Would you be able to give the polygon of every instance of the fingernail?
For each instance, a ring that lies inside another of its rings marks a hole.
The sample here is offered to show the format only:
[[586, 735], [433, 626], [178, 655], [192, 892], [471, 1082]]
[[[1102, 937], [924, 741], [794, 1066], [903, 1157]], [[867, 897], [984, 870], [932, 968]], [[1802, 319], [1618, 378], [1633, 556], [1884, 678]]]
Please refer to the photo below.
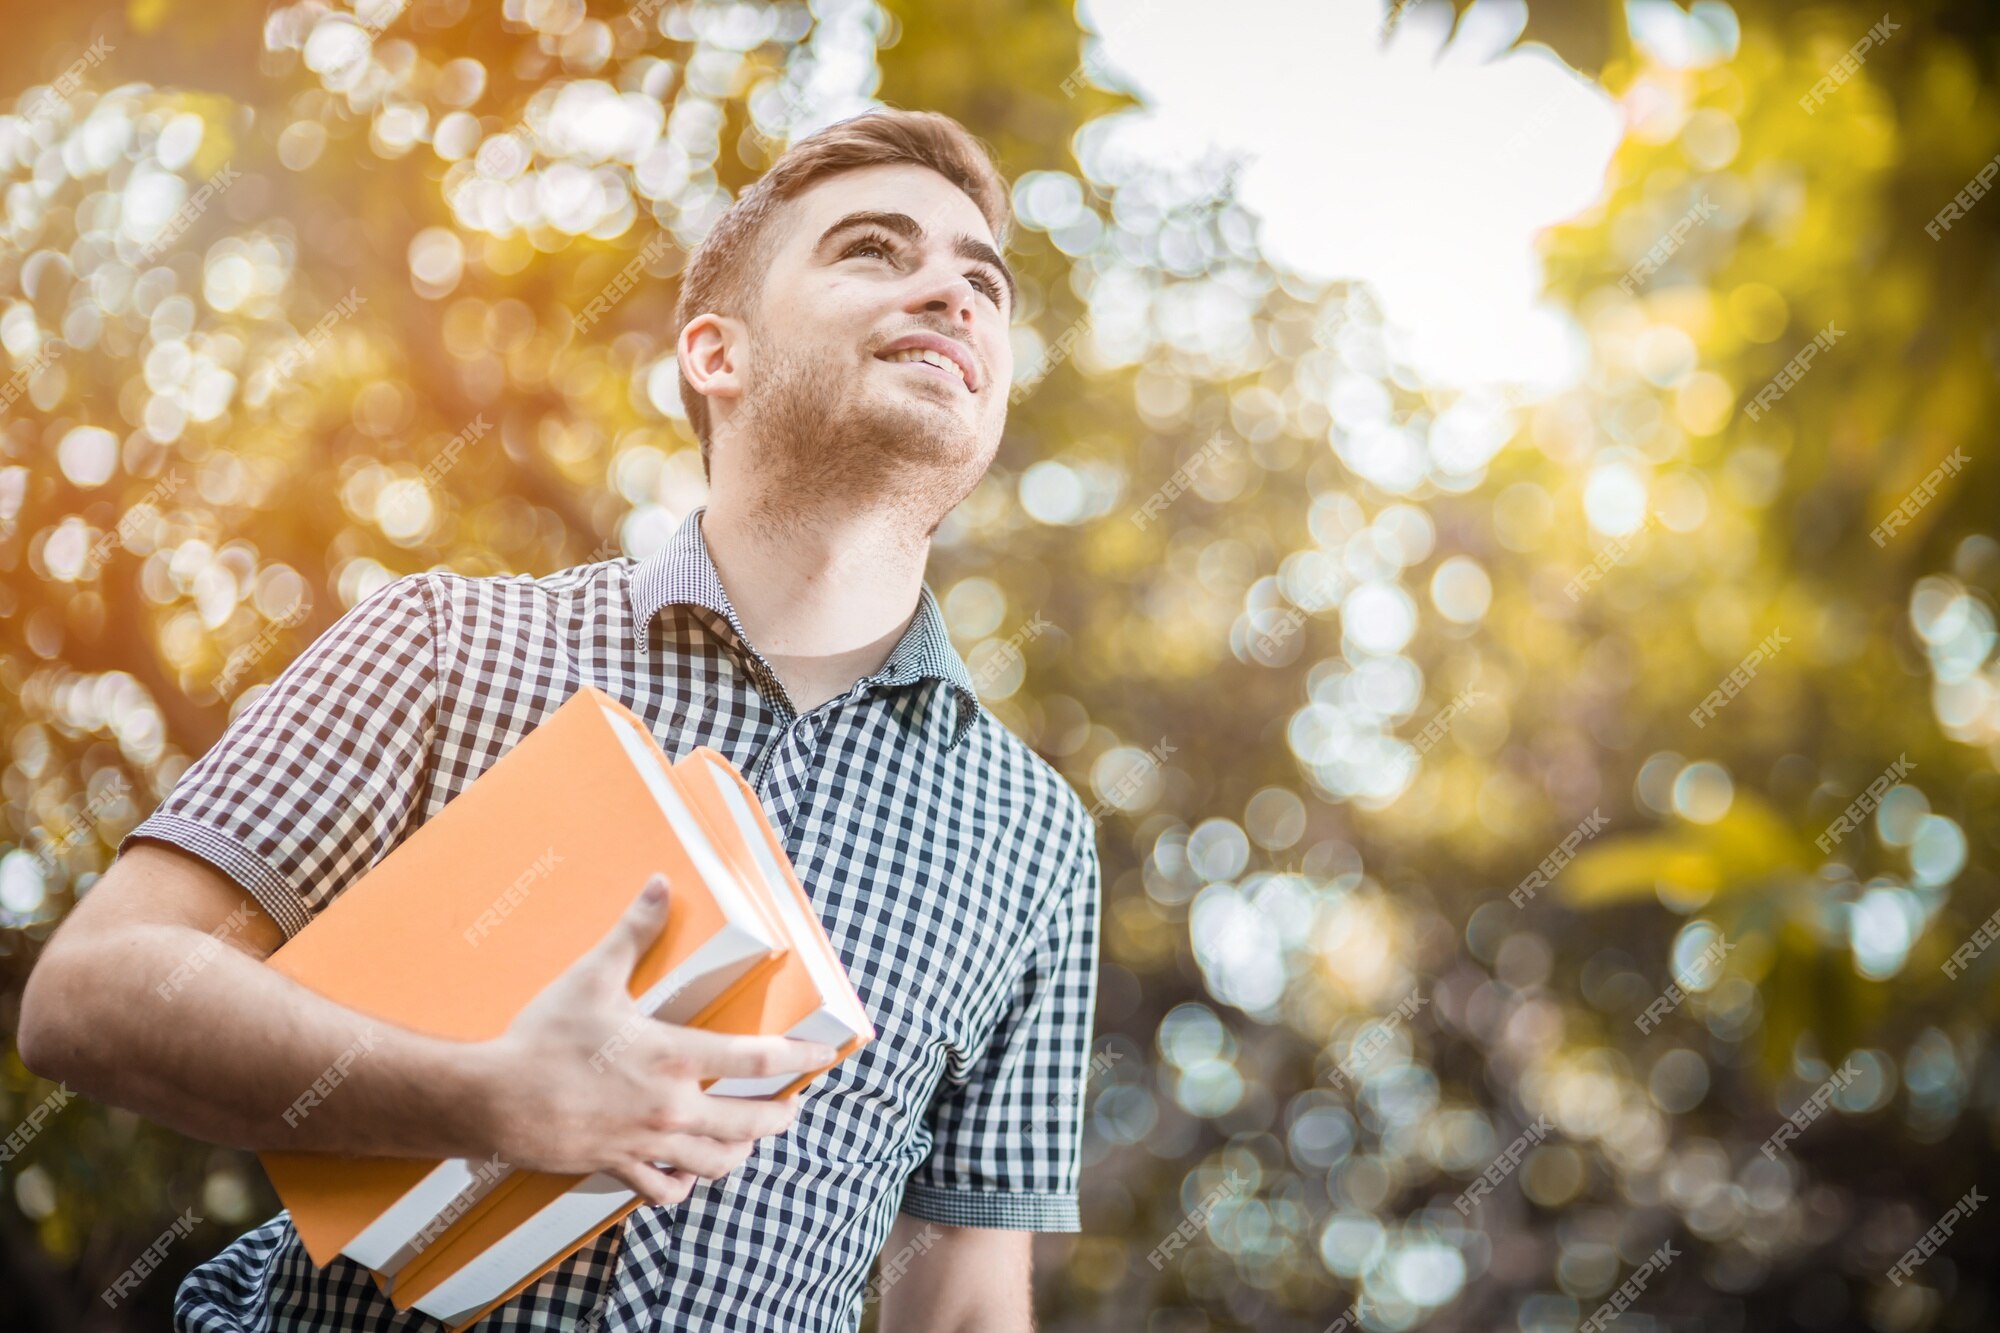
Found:
[[815, 1043], [809, 1043], [805, 1052], [806, 1058], [817, 1065], [825, 1065], [833, 1063], [838, 1057], [839, 1053], [836, 1049]]
[[663, 875], [655, 875], [648, 882], [643, 893], [643, 900], [649, 904], [657, 904], [665, 898], [667, 891], [667, 883]]

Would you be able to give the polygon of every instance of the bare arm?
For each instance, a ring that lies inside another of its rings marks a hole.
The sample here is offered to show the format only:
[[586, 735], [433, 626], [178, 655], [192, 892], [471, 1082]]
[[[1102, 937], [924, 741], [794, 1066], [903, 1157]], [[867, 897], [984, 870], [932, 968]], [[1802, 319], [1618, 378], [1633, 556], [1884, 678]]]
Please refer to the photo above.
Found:
[[880, 1321], [880, 1333], [1033, 1333], [1032, 1233], [1014, 1230], [954, 1227], [899, 1214], [884, 1248]]
[[[116, 861], [53, 935], [27, 981], [21, 1012], [20, 1048], [26, 1065], [98, 1100], [132, 1109], [193, 1138], [254, 1150], [277, 1149], [399, 1156], [457, 1156], [479, 1136], [466, 1115], [472, 1104], [465, 1048], [378, 1023], [309, 991], [261, 962], [283, 941], [282, 932], [246, 892], [204, 862], [173, 849], [140, 842]], [[289, 1125], [283, 1115], [365, 1033], [371, 1042], [335, 1094]]]
[[[665, 924], [666, 902], [639, 899], [601, 944], [543, 993], [502, 1038], [482, 1043], [445, 1042], [373, 1020], [302, 987], [264, 963], [283, 933], [242, 889], [198, 857], [142, 841], [119, 858], [58, 929], [30, 974], [21, 1006], [19, 1050], [30, 1069], [100, 1101], [129, 1108], [196, 1139], [250, 1149], [427, 1158], [499, 1154], [510, 1164], [563, 1172], [610, 1170], [654, 1202], [679, 1202], [696, 1176], [719, 1176], [741, 1164], [756, 1137], [788, 1127], [797, 1105], [709, 1097], [699, 1079], [814, 1067], [820, 1053], [777, 1038], [729, 1038], [653, 1022], [610, 1069], [585, 1064], [638, 1012], [625, 988], [634, 960]], [[317, 1079], [328, 1092], [302, 1113], [294, 1107]], [[688, 1168], [671, 1176], [646, 1165], [655, 1160]]]

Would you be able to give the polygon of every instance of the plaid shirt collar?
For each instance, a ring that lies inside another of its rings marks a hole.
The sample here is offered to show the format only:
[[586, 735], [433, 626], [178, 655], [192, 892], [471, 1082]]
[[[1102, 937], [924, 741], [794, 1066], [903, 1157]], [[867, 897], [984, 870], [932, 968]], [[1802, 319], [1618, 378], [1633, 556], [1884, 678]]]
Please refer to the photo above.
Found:
[[[710, 555], [700, 524], [705, 504], [687, 514], [670, 540], [635, 570], [628, 589], [637, 640], [646, 641], [653, 618], [668, 605], [685, 604], [701, 606], [725, 619], [746, 651], [772, 676], [776, 674], [754, 649], [724, 589]], [[944, 618], [928, 582], [922, 583], [916, 616], [880, 669], [860, 683], [903, 687], [927, 678], [951, 686], [957, 695], [956, 721], [944, 751], [948, 753], [961, 742], [978, 716], [979, 702], [968, 669], [950, 639]]]

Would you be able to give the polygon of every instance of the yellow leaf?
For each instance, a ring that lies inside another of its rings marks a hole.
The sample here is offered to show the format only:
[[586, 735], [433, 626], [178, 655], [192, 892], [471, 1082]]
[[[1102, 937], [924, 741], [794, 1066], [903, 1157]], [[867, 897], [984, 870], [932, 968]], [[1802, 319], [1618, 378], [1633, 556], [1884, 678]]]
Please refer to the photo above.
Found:
[[1775, 811], [1755, 793], [1739, 789], [1723, 819], [1708, 825], [1685, 823], [1667, 831], [1612, 838], [1581, 851], [1554, 881], [1561, 894], [1577, 906], [1598, 906], [1653, 895], [1662, 882], [1671, 886], [1673, 898], [1703, 900], [1717, 892], [1754, 886], [1784, 872], [1809, 869], [1811, 862], [1803, 855], [1801, 840]]

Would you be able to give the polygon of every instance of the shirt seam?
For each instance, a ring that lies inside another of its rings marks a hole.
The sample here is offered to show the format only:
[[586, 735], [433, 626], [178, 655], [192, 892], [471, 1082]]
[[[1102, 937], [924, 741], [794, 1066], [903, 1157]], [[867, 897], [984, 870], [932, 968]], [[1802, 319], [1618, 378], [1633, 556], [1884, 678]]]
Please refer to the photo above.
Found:
[[[1095, 851], [1094, 832], [1087, 832], [1076, 839], [1075, 846], [1061, 873], [1050, 878], [1060, 887], [1047, 892], [1023, 940], [1033, 947], [1038, 946], [1059, 913], [1086, 891], [1090, 878], [1090, 867]], [[1086, 830], [1092, 828], [1086, 815]]]
[[938, 1221], [948, 1225], [978, 1224], [964, 1219], [993, 1220], [1000, 1224], [999, 1229], [1028, 1230], [1079, 1230], [1080, 1192], [1075, 1190], [1050, 1192], [941, 1187], [912, 1180], [907, 1181], [899, 1210], [924, 1220]]
[[951, 1187], [910, 1179], [905, 1186], [906, 1194], [915, 1193], [958, 1199], [1026, 1200], [1062, 1203], [1079, 1201], [1080, 1192], [1076, 1190], [1037, 1191], [971, 1187]]
[[[307, 906], [310, 886], [299, 885], [236, 835], [188, 814], [155, 810], [126, 836], [153, 839], [210, 862], [251, 895], [290, 940], [308, 925], [316, 914]], [[435, 773], [435, 756], [439, 705], [442, 695], [439, 649], [440, 632], [430, 574], [412, 576], [425, 610], [425, 626], [432, 641], [432, 665], [425, 722], [424, 750], [417, 792], [413, 796], [410, 816], [420, 828]], [[224, 849], [224, 861], [217, 861], [201, 848], [206, 839]], [[147, 825], [156, 825], [154, 831], [144, 831]]]
[[425, 810], [429, 801], [436, 772], [444, 680], [441, 652], [444, 630], [440, 617], [440, 599], [431, 574], [419, 576], [419, 589], [424, 601], [426, 620], [432, 642], [432, 668], [420, 784], [413, 801], [412, 813], [417, 828], [426, 822]]
[[[304, 891], [265, 857], [255, 851], [237, 835], [204, 820], [173, 812], [155, 812], [128, 836], [161, 842], [208, 862], [246, 891], [285, 933], [287, 941], [297, 935], [313, 919], [306, 907]], [[216, 844], [221, 854], [219, 861], [203, 843]]]

